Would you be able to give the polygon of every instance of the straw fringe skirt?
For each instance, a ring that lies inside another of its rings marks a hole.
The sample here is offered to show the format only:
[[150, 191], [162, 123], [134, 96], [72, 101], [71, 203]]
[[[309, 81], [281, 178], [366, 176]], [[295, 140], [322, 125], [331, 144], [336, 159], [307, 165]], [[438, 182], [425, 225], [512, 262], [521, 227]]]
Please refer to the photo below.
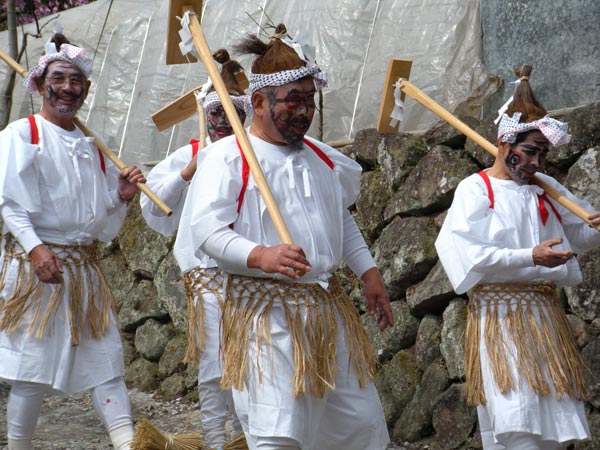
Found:
[[187, 328], [187, 346], [184, 361], [186, 363], [198, 364], [200, 353], [206, 349], [206, 336], [204, 326], [205, 317], [204, 294], [211, 293], [216, 297], [221, 307], [223, 306], [223, 298], [222, 294], [224, 282], [224, 278], [221, 271], [217, 267], [209, 268], [203, 268], [197, 267], [183, 274], [184, 284], [187, 300], [188, 321]]
[[[371, 346], [356, 309], [341, 287], [339, 281], [333, 276], [327, 291], [317, 284], [288, 283], [283, 281], [230, 275], [228, 279], [222, 321], [222, 337], [224, 368], [221, 384], [224, 389], [231, 388], [242, 389], [249, 356], [249, 338], [253, 328], [257, 349], [262, 348], [263, 343], [270, 347], [269, 316], [274, 308], [283, 309], [293, 348], [294, 374], [291, 380], [294, 394], [297, 398], [308, 392], [314, 397], [322, 398], [329, 389], [335, 389], [336, 365], [336, 346], [335, 342], [339, 318], [343, 325], [351, 363], [357, 374], [360, 386], [364, 387], [375, 376], [375, 366]], [[259, 380], [262, 369], [259, 364]]]
[[[465, 340], [465, 362], [467, 385], [467, 402], [471, 405], [486, 405], [486, 400], [480, 353], [482, 334], [487, 351], [488, 366], [498, 391], [502, 394], [521, 389], [524, 380], [536, 394], [543, 396], [549, 395], [554, 391], [558, 400], [566, 393], [571, 399], [582, 400], [585, 394], [583, 377], [584, 363], [581, 357], [569, 322], [559, 301], [555, 284], [541, 283], [481, 283], [471, 291]], [[511, 361], [519, 375], [519, 379], [515, 380], [511, 366]], [[484, 317], [484, 329], [482, 330], [482, 317]]]
[[[115, 301], [97, 263], [97, 245], [63, 245], [46, 243], [46, 245], [56, 254], [63, 264], [64, 276], [68, 278], [68, 316], [72, 346], [78, 346], [81, 338], [100, 340], [107, 332], [110, 325], [111, 312], [116, 317]], [[28, 333], [40, 340], [53, 332], [52, 327], [53, 320], [65, 293], [65, 283], [57, 286], [53, 286], [40, 282], [30, 265], [28, 256], [20, 247], [16, 247], [13, 236], [7, 233], [4, 237], [4, 247], [0, 277], [0, 293], [4, 290], [6, 277], [10, 266], [16, 262], [18, 266], [16, 284], [10, 295], [0, 297], [0, 330], [10, 336], [17, 329], [23, 325], [24, 317], [29, 317]], [[98, 281], [98, 290], [90, 288]], [[48, 289], [52, 291], [48, 297]]]

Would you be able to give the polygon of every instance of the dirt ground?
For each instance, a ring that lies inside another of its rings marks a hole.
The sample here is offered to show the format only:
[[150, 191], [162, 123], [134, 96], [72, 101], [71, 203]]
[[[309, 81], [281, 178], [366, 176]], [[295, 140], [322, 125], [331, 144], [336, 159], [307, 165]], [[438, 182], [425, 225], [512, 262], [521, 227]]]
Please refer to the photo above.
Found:
[[[53, 396], [46, 398], [38, 424], [34, 440], [34, 447], [38, 450], [111, 450], [112, 446], [102, 423], [93, 409], [89, 394], [83, 393], [70, 396], [59, 397]], [[155, 399], [153, 395], [131, 389], [130, 394], [134, 419], [147, 418], [161, 429], [169, 433], [201, 431], [200, 422], [200, 413], [197, 403], [191, 403], [176, 400], [172, 401], [163, 401]], [[6, 404], [9, 388], [6, 384], [0, 383], [0, 449], [6, 449]]]
[[[35, 450], [109, 450], [113, 448], [103, 425], [93, 409], [89, 394], [82, 393], [69, 396], [50, 396], [45, 399], [34, 439]], [[201, 432], [200, 411], [197, 403], [180, 400], [166, 401], [155, 398], [153, 395], [136, 390], [130, 390], [130, 396], [134, 421], [145, 417], [162, 430], [169, 433]], [[0, 449], [7, 450], [6, 431], [6, 406], [9, 390], [9, 385], [0, 383]], [[408, 450], [410, 449], [398, 446], [390, 446], [389, 450]]]

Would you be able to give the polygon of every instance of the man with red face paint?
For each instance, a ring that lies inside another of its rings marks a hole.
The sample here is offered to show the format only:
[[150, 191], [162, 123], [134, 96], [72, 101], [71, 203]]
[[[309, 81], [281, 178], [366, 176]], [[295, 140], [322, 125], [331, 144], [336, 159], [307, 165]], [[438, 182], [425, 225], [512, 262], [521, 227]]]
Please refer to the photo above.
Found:
[[326, 76], [316, 65], [305, 47], [290, 39], [283, 25], [279, 25], [267, 45], [256, 37], [250, 37], [237, 48], [242, 52], [258, 54], [249, 77], [254, 115], [247, 134], [295, 244], [282, 244], [234, 136], [223, 139], [209, 148], [190, 186], [181, 223], [191, 230], [194, 250], [209, 254], [228, 275], [222, 322], [222, 343], [224, 362], [222, 386], [234, 388], [233, 397], [250, 449], [315, 449], [384, 450], [390, 440], [381, 405], [373, 382], [374, 370], [372, 351], [358, 313], [333, 274], [343, 259], [363, 281], [369, 310], [382, 330], [393, 323], [389, 299], [377, 267], [348, 209], [354, 203], [360, 188], [360, 166], [331, 147], [306, 136], [315, 111], [314, 94], [326, 83]]
[[[528, 80], [532, 66], [526, 65], [515, 72], [521, 78], [505, 114], [501, 113], [498, 134], [498, 155], [492, 167], [462, 181], [457, 188], [452, 204], [436, 242], [439, 257], [456, 292], [462, 294], [469, 291], [469, 313], [465, 341], [467, 402], [477, 406], [484, 450], [553, 450], [565, 448], [568, 443], [590, 437], [584, 406], [583, 364], [569, 323], [557, 294], [557, 287], [580, 284], [582, 277], [575, 255], [600, 245], [600, 234], [565, 208], [548, 197], [539, 186], [530, 182], [535, 175], [586, 209], [591, 211], [591, 205], [577, 199], [553, 178], [539, 173], [550, 147], [568, 143], [567, 124], [548, 117], [547, 112], [535, 98]], [[595, 226], [600, 225], [600, 212], [588, 217]]]
[[[193, 142], [177, 150], [154, 167], [148, 175], [148, 185], [173, 211], [172, 216], [166, 216], [143, 193], [140, 198], [143, 216], [150, 227], [163, 235], [170, 236], [177, 232], [174, 253], [183, 275], [188, 303], [188, 345], [185, 362], [199, 364], [198, 388], [205, 444], [212, 448], [222, 447], [226, 441], [225, 427], [228, 409], [232, 416], [233, 436], [242, 433], [241, 427], [234, 410], [231, 389], [221, 390], [220, 385], [222, 370], [219, 327], [221, 312], [223, 277], [215, 261], [203, 254], [193, 251], [189, 228], [179, 226], [181, 215], [189, 184], [196, 171], [198, 160], [202, 159], [204, 151], [198, 152], [198, 141]], [[207, 117], [208, 145], [234, 133], [210, 80], [204, 85], [199, 97]], [[250, 100], [236, 80], [235, 74], [243, 69], [237, 61], [231, 60], [227, 51], [221, 48], [213, 56], [221, 65], [221, 74], [242, 124], [246, 118], [246, 113], [251, 111]]]
[[62, 34], [57, 34], [46, 46], [46, 53], [26, 77], [25, 85], [29, 92], [41, 94], [43, 101], [40, 113], [12, 123], [0, 133], [0, 206], [4, 223], [2, 245], [0, 284], [0, 377], [12, 386], [7, 406], [8, 449], [13, 450], [30, 450], [44, 395], [54, 393], [74, 393], [90, 389], [94, 407], [106, 426], [115, 449], [127, 450], [133, 437], [133, 426], [127, 390], [124, 381], [124, 361], [119, 331], [114, 313], [114, 300], [97, 264], [97, 240], [108, 242], [116, 237], [126, 211], [125, 205], [138, 191], [135, 182], [145, 182], [143, 174], [135, 165], [119, 171], [110, 161], [106, 161], [93, 143], [73, 122], [88, 93], [92, 62], [81, 48], [71, 45]]

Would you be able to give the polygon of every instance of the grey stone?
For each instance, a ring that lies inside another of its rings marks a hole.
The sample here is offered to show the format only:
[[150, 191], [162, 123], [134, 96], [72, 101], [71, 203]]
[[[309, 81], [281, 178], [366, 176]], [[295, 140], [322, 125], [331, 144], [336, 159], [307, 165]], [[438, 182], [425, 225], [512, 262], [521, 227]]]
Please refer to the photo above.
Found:
[[125, 381], [129, 388], [137, 388], [143, 391], [153, 391], [158, 387], [159, 383], [157, 375], [157, 364], [143, 358], [139, 358], [134, 361], [126, 368]]
[[[483, 169], [492, 166], [495, 160], [495, 157], [471, 139], [467, 139], [464, 148], [466, 152], [472, 159], [476, 161], [479, 167]], [[474, 131], [496, 146], [497, 144], [497, 126], [493, 124], [492, 120], [488, 121], [482, 122], [474, 126]]]
[[393, 430], [393, 439], [396, 443], [405, 441], [414, 442], [421, 438], [427, 436], [433, 432], [432, 419], [433, 407], [438, 396], [444, 392], [451, 382], [445, 369], [437, 364], [432, 364], [425, 371], [412, 399], [404, 409]]
[[600, 146], [596, 146], [588, 149], [580, 156], [573, 166], [569, 168], [567, 176], [564, 181], [564, 185], [568, 189], [578, 198], [587, 202], [596, 207], [596, 209], [600, 208], [598, 204], [600, 197]]
[[430, 150], [428, 154], [422, 158], [406, 179], [393, 195], [390, 202], [384, 213], [384, 219], [389, 220], [396, 215], [426, 215], [446, 209], [450, 206], [454, 192], [459, 182], [480, 169], [471, 160], [465, 157], [465, 153], [460, 150], [456, 150], [443, 146], [436, 146]]
[[416, 370], [414, 352], [402, 350], [396, 353], [392, 359], [378, 370], [375, 383], [380, 396], [386, 420], [389, 426], [393, 426], [406, 406], [412, 398], [415, 392], [418, 381]]
[[590, 335], [588, 332], [589, 325], [585, 321], [579, 317], [573, 314], [568, 314], [567, 317], [571, 325], [577, 344], [580, 349], [584, 347], [589, 343]]
[[172, 253], [173, 252], [169, 252], [159, 266], [154, 281], [157, 290], [158, 296], [163, 308], [167, 310], [175, 328], [179, 334], [187, 332], [187, 299], [183, 283], [180, 269]]
[[377, 165], [377, 157], [380, 147], [384, 145], [384, 135], [373, 128], [357, 131], [353, 145], [348, 149], [344, 149], [344, 154], [354, 159], [362, 165], [365, 171], [367, 171], [375, 169]]
[[167, 343], [164, 352], [160, 358], [158, 366], [158, 373], [161, 378], [168, 377], [176, 372], [180, 372], [185, 370], [186, 365], [183, 361], [186, 352], [187, 340], [186, 335], [177, 335]]
[[372, 248], [373, 255], [378, 265], [390, 297], [394, 299], [402, 297], [408, 287], [420, 281], [431, 269], [437, 261], [437, 256], [434, 245], [438, 231], [431, 218], [401, 218], [397, 217], [384, 229]]
[[564, 290], [573, 313], [585, 320], [590, 321], [600, 316], [600, 249], [596, 249], [579, 256], [578, 260], [583, 276], [583, 282], [575, 287], [565, 287]]
[[456, 297], [451, 284], [439, 260], [423, 281], [413, 286], [410, 286], [406, 291], [406, 299], [412, 313], [419, 317], [425, 314], [442, 314], [451, 300]]
[[356, 202], [356, 213], [355, 218], [359, 227], [368, 243], [372, 243], [379, 235], [385, 225], [384, 218], [384, 211], [391, 195], [391, 191], [387, 183], [385, 176], [381, 170], [377, 169], [363, 175], [361, 179], [361, 192]]
[[175, 333], [171, 324], [163, 324], [153, 319], [149, 319], [141, 326], [136, 330], [135, 341], [135, 346], [138, 352], [145, 358], [152, 361], [158, 361], [164, 352], [167, 344]]
[[103, 258], [99, 260], [98, 264], [102, 273], [108, 284], [115, 300], [117, 310], [119, 310], [128, 298], [130, 293], [133, 288], [136, 278], [129, 268], [122, 253], [118, 248], [114, 251], [108, 252]]
[[600, 408], [600, 337], [595, 337], [584, 347], [581, 353], [586, 364], [589, 369], [584, 371], [587, 395], [588, 396], [587, 401], [592, 404], [596, 408]]
[[128, 208], [127, 213], [119, 237], [119, 242], [121, 250], [131, 271], [138, 276], [149, 279], [153, 279], [159, 264], [163, 259], [172, 245], [174, 238], [170, 237], [165, 237], [149, 228], [146, 224], [142, 216], [139, 204], [139, 200], [136, 196]]
[[387, 180], [388, 184], [392, 190], [396, 190], [407, 177], [408, 175], [417, 164], [427, 153], [427, 148], [422, 139], [413, 135], [401, 134], [395, 135], [386, 135], [384, 139], [384, 145], [379, 147], [379, 152], [377, 157], [379, 165]]
[[[455, 149], [463, 149], [466, 143], [467, 137], [445, 121], [439, 121], [430, 128], [424, 135], [423, 139], [427, 146], [431, 148], [440, 145], [446, 146]], [[477, 119], [465, 116], [456, 117], [472, 129], [480, 123]]]
[[177, 373], [165, 379], [160, 383], [159, 394], [164, 398], [168, 400], [172, 400], [183, 396], [187, 391], [185, 383], [185, 378], [181, 373]]
[[451, 379], [464, 379], [465, 375], [464, 360], [464, 338], [466, 325], [467, 309], [467, 301], [461, 298], [457, 298], [451, 302], [443, 314], [443, 323], [440, 349], [445, 361], [448, 372]]
[[596, 450], [600, 449], [600, 434], [595, 430], [600, 430], [600, 414], [597, 410], [587, 414], [588, 423], [591, 431], [591, 439], [581, 442], [576, 443], [574, 449], [577, 450]]
[[477, 421], [477, 416], [476, 409], [472, 407], [468, 407], [466, 403], [466, 388], [465, 384], [454, 384], [447, 389], [437, 400], [433, 410], [433, 417], [432, 422], [436, 433], [437, 439], [442, 449], [447, 450], [456, 449], [467, 440], [472, 433]]
[[384, 331], [380, 331], [377, 325], [371, 316], [367, 314], [362, 315], [363, 322], [371, 341], [374, 345], [378, 360], [381, 362], [389, 360], [396, 353], [401, 349], [405, 349], [414, 345], [419, 324], [418, 320], [411, 314], [409, 309], [405, 302], [401, 301], [395, 301], [390, 303], [394, 317], [394, 325], [385, 329]]
[[417, 368], [421, 375], [426, 368], [435, 362], [441, 362], [442, 356], [440, 351], [442, 322], [440, 317], [428, 314], [424, 316], [419, 325], [415, 345], [415, 349]]
[[133, 285], [119, 312], [118, 317], [124, 331], [133, 331], [141, 325], [148, 319], [153, 318], [162, 321], [168, 318], [168, 313], [159, 302], [156, 289], [152, 282], [143, 279]]
[[567, 144], [556, 147], [551, 147], [547, 160], [549, 163], [564, 169], [572, 165], [578, 157], [593, 146], [597, 146], [600, 141], [600, 102], [597, 102], [583, 106], [555, 112], [552, 112], [550, 115], [569, 124], [569, 132], [571, 135], [571, 141]]
[[135, 335], [131, 333], [127, 333], [123, 332], [121, 335], [121, 339], [123, 350], [125, 367], [128, 367], [135, 359], [139, 358], [139, 354], [135, 348], [135, 342], [134, 344]]

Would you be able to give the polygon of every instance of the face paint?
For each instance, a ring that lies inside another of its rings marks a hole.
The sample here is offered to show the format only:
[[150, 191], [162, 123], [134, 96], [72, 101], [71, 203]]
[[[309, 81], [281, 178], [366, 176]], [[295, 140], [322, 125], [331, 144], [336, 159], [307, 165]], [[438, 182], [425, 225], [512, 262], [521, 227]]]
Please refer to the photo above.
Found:
[[507, 154], [504, 160], [506, 171], [510, 178], [521, 184], [528, 184], [531, 179], [544, 163], [549, 149], [549, 142], [539, 130], [534, 130], [529, 132], [526, 138], [517, 144], [511, 145]]
[[[234, 133], [233, 129], [221, 104], [216, 104], [206, 109], [207, 128], [209, 136], [212, 142], [215, 142]], [[243, 125], [246, 118], [245, 112], [236, 107], [236, 111]]]
[[301, 143], [311, 124], [315, 109], [315, 100], [314, 102], [315, 89], [313, 79], [309, 78], [290, 83], [282, 86], [276, 87], [274, 98], [269, 98], [269, 114], [274, 127], [283, 140], [290, 145]]
[[45, 75], [43, 79], [40, 92], [44, 98], [44, 106], [50, 114], [59, 116], [70, 115], [74, 116], [83, 104], [87, 90], [87, 80], [79, 68], [73, 64], [63, 61], [54, 61], [48, 65]]

